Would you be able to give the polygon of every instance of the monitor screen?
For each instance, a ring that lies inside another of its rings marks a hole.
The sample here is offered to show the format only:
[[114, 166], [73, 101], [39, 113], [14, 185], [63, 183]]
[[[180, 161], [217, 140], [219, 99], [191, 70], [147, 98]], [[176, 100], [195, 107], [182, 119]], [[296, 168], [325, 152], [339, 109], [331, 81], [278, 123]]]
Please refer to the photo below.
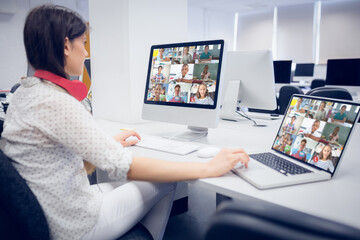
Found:
[[296, 65], [295, 72], [294, 76], [300, 76], [309, 77], [313, 76], [314, 72], [314, 63], [297, 63]]
[[152, 46], [150, 52], [148, 68], [143, 101], [142, 118], [149, 120], [188, 125], [189, 129], [200, 128], [206, 131], [205, 129], [217, 127], [219, 119], [222, 82], [222, 70], [223, 54], [226, 53], [224, 40], [211, 40], [205, 41], [165, 44]]
[[291, 78], [291, 69], [292, 61], [290, 60], [278, 60], [273, 62], [274, 66], [274, 71], [275, 83], [279, 84], [290, 84]]
[[224, 45], [222, 40], [212, 41], [194, 42], [160, 45], [151, 46], [145, 93], [144, 98], [144, 104], [148, 104], [165, 105], [177, 107], [200, 108], [215, 109], [217, 104], [218, 98], [222, 56]]
[[290, 101], [282, 123], [272, 147], [275, 150], [288, 155], [297, 160], [305, 162], [327, 171], [333, 173], [338, 164], [338, 161], [348, 140], [351, 128], [355, 126], [355, 122], [359, 113], [359, 104], [332, 99], [330, 100], [325, 100], [318, 97], [308, 96], [294, 95]]
[[360, 59], [329, 59], [327, 62], [326, 85], [333, 85], [354, 86], [360, 86]]

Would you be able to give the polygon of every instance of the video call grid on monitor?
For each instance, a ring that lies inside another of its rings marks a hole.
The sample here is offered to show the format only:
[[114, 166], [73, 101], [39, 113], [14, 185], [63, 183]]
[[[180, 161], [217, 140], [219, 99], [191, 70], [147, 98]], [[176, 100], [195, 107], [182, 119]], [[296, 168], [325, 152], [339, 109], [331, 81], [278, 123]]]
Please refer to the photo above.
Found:
[[294, 95], [289, 104], [290, 104], [284, 118], [276, 138], [273, 144], [272, 149], [288, 155], [297, 160], [305, 162], [333, 174], [338, 164], [339, 159], [347, 142], [349, 135], [351, 129], [354, 125], [358, 115], [360, 106], [359, 104], [350, 104], [347, 102], [337, 101], [325, 101], [319, 100], [313, 97], [307, 97], [299, 95]]
[[145, 104], [151, 104], [189, 107], [215, 109], [217, 104], [220, 79], [221, 67], [224, 45], [224, 40], [214, 40], [210, 41], [192, 42], [161, 45], [155, 45], [151, 47], [144, 101]]

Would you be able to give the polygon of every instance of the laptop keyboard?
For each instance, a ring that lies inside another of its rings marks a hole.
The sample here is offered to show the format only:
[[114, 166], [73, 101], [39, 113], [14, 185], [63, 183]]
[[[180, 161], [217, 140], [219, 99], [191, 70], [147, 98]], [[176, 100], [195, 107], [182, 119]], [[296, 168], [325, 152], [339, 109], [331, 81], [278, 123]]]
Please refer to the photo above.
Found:
[[249, 156], [254, 159], [275, 170], [287, 176], [292, 175], [308, 173], [312, 172], [312, 171], [293, 163], [270, 152], [265, 153], [251, 154]]

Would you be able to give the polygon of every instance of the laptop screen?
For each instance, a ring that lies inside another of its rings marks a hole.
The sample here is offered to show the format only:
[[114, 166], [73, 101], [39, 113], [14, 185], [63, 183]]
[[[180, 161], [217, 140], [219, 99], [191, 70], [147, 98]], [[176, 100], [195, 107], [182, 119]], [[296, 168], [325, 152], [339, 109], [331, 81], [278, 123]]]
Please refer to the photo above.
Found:
[[358, 117], [360, 104], [338, 100], [310, 96], [294, 95], [290, 101], [282, 123], [272, 147], [272, 149], [282, 153], [288, 155], [297, 160], [305, 162], [333, 174], [338, 164], [351, 131], [352, 131]]

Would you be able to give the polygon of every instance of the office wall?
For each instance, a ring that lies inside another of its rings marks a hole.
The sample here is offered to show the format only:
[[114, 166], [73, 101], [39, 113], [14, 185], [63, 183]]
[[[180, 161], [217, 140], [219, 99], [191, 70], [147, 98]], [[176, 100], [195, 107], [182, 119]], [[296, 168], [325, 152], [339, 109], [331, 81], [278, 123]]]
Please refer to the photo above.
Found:
[[227, 45], [227, 50], [233, 50], [234, 26], [234, 13], [220, 10], [216, 11], [212, 9], [200, 8], [195, 6], [189, 5], [188, 10], [188, 41], [203, 40], [207, 40], [224, 39]]
[[[1, 77], [0, 78], [0, 89], [10, 89], [15, 83], [19, 82], [21, 77], [27, 75], [27, 63], [25, 50], [23, 44], [23, 29], [26, 16], [30, 9], [41, 4], [50, 3], [62, 5], [75, 10], [87, 20], [88, 19], [87, 0], [79, 0], [75, 1], [71, 0], [1, 0], [1, 6], [6, 6], [11, 5], [12, 10], [8, 12], [4, 11], [0, 11], [0, 66]], [[9, 1], [9, 5], [5, 3]]]
[[359, 58], [360, 56], [360, 1], [356, 0], [348, 1], [328, 1], [322, 2], [320, 32], [320, 63], [326, 63], [327, 59], [338, 58]]
[[311, 4], [305, 4], [293, 6], [288, 6], [278, 7], [277, 22], [277, 35], [276, 37], [277, 41], [276, 46], [277, 54], [276, 52], [277, 59], [281, 60], [285, 60], [290, 59], [297, 63], [302, 63], [313, 62], [312, 55], [313, 57], [313, 28], [314, 4], [310, 3]]
[[206, 39], [205, 30], [205, 14], [206, 10], [203, 8], [198, 7], [189, 5], [188, 8], [188, 35], [187, 40], [190, 41], [204, 40]]
[[272, 44], [273, 22], [273, 11], [256, 12], [248, 14], [239, 15], [238, 21], [237, 42], [237, 50], [249, 50], [268, 49], [272, 49]]
[[109, 0], [105, 1], [89, 0], [89, 21], [92, 30], [90, 36], [91, 40], [93, 107], [95, 117], [99, 117], [105, 119], [132, 123], [141, 121], [141, 113], [144, 94], [150, 50], [151, 45], [165, 43], [187, 41], [187, 0], [176, 1], [156, 0], [151, 1], [143, 0]]

